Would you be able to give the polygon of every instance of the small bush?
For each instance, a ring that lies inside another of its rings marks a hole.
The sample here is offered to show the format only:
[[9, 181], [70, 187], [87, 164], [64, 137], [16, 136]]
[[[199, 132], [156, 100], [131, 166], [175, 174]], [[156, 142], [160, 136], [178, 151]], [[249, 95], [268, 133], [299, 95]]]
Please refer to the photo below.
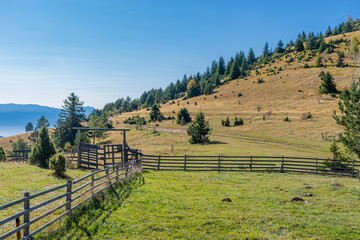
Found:
[[238, 93], [237, 96], [239, 97], [243, 96], [242, 93]]
[[66, 157], [62, 154], [56, 154], [52, 156], [49, 161], [49, 165], [50, 169], [54, 170], [54, 174], [57, 176], [63, 176], [66, 170]]
[[290, 120], [288, 116], [286, 116], [283, 120], [283, 121], [288, 122], [290, 122]]
[[244, 122], [242, 118], [238, 119], [239, 118], [235, 117], [234, 126], [239, 126], [244, 124]]
[[309, 111], [306, 115], [305, 112], [302, 116], [302, 120], [312, 119], [313, 117], [312, 113], [310, 112]]
[[257, 83], [264, 83], [264, 82], [263, 78], [258, 78], [257, 81]]
[[310, 68], [310, 67], [306, 62], [305, 65], [302, 67], [305, 69]]
[[215, 98], [217, 98], [216, 94], [214, 97]]
[[228, 116], [226, 119], [227, 120], [222, 120], [222, 126], [224, 126], [229, 127], [230, 125], [230, 121]]

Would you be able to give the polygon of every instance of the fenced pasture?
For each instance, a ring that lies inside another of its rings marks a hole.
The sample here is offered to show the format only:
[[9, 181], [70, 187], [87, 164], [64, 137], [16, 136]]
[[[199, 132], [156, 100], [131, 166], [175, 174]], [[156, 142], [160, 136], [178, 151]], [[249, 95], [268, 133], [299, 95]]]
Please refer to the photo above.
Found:
[[83, 203], [118, 182], [127, 179], [136, 172], [141, 171], [141, 161], [132, 160], [131, 162], [123, 163], [118, 163], [100, 170], [94, 170], [90, 173], [76, 180], [69, 179], [66, 184], [54, 187], [38, 193], [32, 194], [25, 192], [22, 198], [13, 201], [0, 206], [1, 215], [3, 219], [0, 222], [0, 239], [4, 239], [16, 235], [16, 239], [30, 239], [41, 231], [67, 215], [73, 210], [77, 208]]
[[218, 172], [231, 171], [237, 172], [246, 171], [252, 172], [263, 171], [289, 172], [331, 175], [359, 177], [360, 179], [359, 171], [360, 165], [360, 161], [353, 161], [345, 164], [338, 160], [334, 160], [321, 158], [306, 158], [298, 157], [276, 156], [226, 156], [222, 155], [214, 156], [178, 156], [146, 155], [142, 155], [143, 170], [147, 170], [198, 171], [216, 171]]
[[[146, 171], [143, 175], [145, 183], [140, 186], [134, 187], [128, 197], [119, 201], [116, 195], [107, 194], [107, 198], [113, 198], [103, 211], [103, 206], [90, 208], [73, 222], [68, 222], [51, 236], [55, 239], [66, 239], [65, 235], [70, 239], [249, 239], [359, 239], [360, 208], [358, 203], [360, 195], [360, 187], [359, 182], [356, 178], [307, 174], [268, 172], [220, 172], [170, 171]], [[295, 197], [301, 198], [305, 201], [290, 202]], [[224, 198], [229, 198], [233, 202], [222, 202]]]

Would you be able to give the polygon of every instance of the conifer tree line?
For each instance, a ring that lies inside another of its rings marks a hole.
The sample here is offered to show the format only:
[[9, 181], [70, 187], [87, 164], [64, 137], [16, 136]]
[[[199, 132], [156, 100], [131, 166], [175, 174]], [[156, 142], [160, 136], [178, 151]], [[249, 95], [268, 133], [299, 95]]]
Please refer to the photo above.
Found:
[[135, 111], [141, 108], [150, 108], [155, 104], [163, 104], [175, 99], [182, 98], [186, 99], [200, 95], [208, 95], [213, 93], [214, 89], [227, 82], [236, 79], [245, 78], [249, 75], [250, 71], [269, 63], [273, 62], [280, 57], [284, 55], [295, 51], [300, 52], [305, 50], [310, 51], [316, 51], [321, 54], [324, 51], [333, 52], [334, 46], [334, 42], [325, 43], [324, 38], [331, 36], [345, 33], [355, 31], [360, 29], [360, 20], [354, 21], [350, 16], [346, 21], [337, 26], [333, 30], [330, 26], [324, 34], [320, 33], [316, 34], [311, 32], [307, 34], [303, 32], [299, 34], [295, 42], [291, 41], [286, 44], [281, 40], [279, 40], [273, 52], [268, 42], [266, 42], [261, 55], [256, 57], [254, 50], [251, 47], [248, 52], [241, 51], [237, 53], [227, 61], [222, 57], [213, 61], [209, 67], [202, 73], [199, 72], [189, 76], [185, 74], [182, 78], [170, 83], [165, 89], [160, 88], [144, 91], [139, 98], [131, 99], [130, 97], [118, 99], [114, 102], [106, 104], [101, 111], [112, 113], [119, 113]]

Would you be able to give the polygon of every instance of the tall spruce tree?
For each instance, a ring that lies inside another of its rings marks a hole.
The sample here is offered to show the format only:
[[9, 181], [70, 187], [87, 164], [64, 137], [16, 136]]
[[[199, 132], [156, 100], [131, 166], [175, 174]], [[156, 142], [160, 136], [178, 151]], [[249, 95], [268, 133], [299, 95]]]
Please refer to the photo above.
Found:
[[264, 48], [263, 47], [263, 51], [262, 55], [265, 57], [270, 55], [270, 51], [268, 42], [266, 42]]
[[220, 76], [224, 75], [225, 71], [225, 63], [223, 57], [220, 57], [218, 62], [216, 71], [216, 75]]
[[238, 61], [235, 59], [233, 62], [232, 66], [231, 67], [229, 75], [231, 80], [236, 79], [240, 76], [240, 71]]
[[276, 53], [283, 53], [284, 51], [284, 47], [283, 49], [284, 44], [281, 39], [280, 41], [279, 39], [279, 41], [275, 50]]
[[338, 92], [335, 84], [334, 79], [330, 72], [327, 72], [325, 75], [321, 76], [321, 80], [322, 80], [320, 87], [320, 88], [325, 94], [336, 93]]
[[64, 104], [59, 114], [59, 118], [56, 124], [56, 128], [54, 134], [56, 144], [59, 148], [63, 148], [68, 141], [72, 145], [74, 145], [75, 139], [76, 131], [71, 128], [78, 127], [82, 127], [82, 122], [85, 121], [85, 111], [83, 107], [84, 102], [80, 101], [79, 97], [72, 92], [64, 101]]
[[249, 66], [253, 65], [256, 61], [256, 57], [254, 52], [252, 48], [250, 48], [247, 58], [248, 64]]
[[40, 167], [43, 167], [48, 168], [49, 162], [50, 157], [56, 153], [56, 151], [52, 142], [50, 139], [47, 127], [46, 128], [45, 124], [39, 133], [38, 137], [29, 157], [29, 160], [30, 164], [39, 164]]
[[333, 116], [337, 124], [341, 125], [344, 129], [344, 132], [339, 134], [340, 140], [346, 148], [350, 150], [350, 152], [354, 153], [360, 158], [360, 106], [359, 101], [360, 103], [360, 77], [357, 82], [353, 82], [350, 88], [350, 91], [346, 90], [342, 92], [339, 98], [339, 109], [341, 114], [337, 116], [337, 112], [335, 110]]
[[25, 127], [25, 129], [26, 133], [31, 132], [34, 130], [34, 127], [32, 123], [30, 122], [28, 122]]
[[298, 38], [295, 43], [294, 46], [294, 50], [298, 52], [303, 51], [304, 49], [303, 40], [302, 42], [301, 38]]
[[196, 116], [194, 121], [190, 124], [188, 130], [187, 129], [187, 134], [191, 136], [190, 140], [188, 141], [192, 144], [201, 144], [206, 143], [210, 141], [208, 136], [211, 132], [211, 129], [209, 125], [208, 121], [205, 120], [205, 115], [201, 112], [199, 112]]

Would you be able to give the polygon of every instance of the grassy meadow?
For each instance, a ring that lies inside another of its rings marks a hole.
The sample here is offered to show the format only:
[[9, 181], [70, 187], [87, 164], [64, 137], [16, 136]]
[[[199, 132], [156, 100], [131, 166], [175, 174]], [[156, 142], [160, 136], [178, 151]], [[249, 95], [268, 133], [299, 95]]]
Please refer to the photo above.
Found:
[[[133, 182], [117, 187], [86, 206], [64, 222], [63, 226], [53, 234], [45, 235], [44, 239], [203, 239], [358, 239], [360, 235], [359, 229], [360, 209], [357, 203], [360, 198], [360, 186], [357, 179], [299, 174], [259, 173], [159, 172], [153, 171], [145, 173]], [[301, 197], [304, 201], [290, 202], [294, 197]], [[226, 198], [230, 198], [231, 202], [222, 202]]]
[[[23, 194], [27, 191], [33, 194], [58, 186], [66, 183], [67, 179], [65, 178], [58, 178], [54, 176], [52, 170], [41, 168], [23, 163], [7, 162], [0, 162], [0, 205], [19, 199], [23, 198]], [[18, 204], [16, 206], [0, 211], [0, 219], [4, 219], [23, 210], [23, 204]], [[35, 199], [31, 201], [31, 205], [33, 206], [53, 197], [63, 194], [65, 190], [61, 189], [62, 190], [55, 191], [46, 195]], [[67, 169], [66, 176], [68, 178], [76, 179], [87, 174], [88, 170], [72, 169]], [[10, 228], [14, 228], [15, 224], [15, 221], [10, 223], [0, 226], [0, 235]], [[54, 205], [60, 203], [56, 202], [51, 204], [45, 208], [41, 208], [36, 214], [32, 214], [32, 218], [51, 209]], [[39, 226], [37, 223], [33, 226]]]

